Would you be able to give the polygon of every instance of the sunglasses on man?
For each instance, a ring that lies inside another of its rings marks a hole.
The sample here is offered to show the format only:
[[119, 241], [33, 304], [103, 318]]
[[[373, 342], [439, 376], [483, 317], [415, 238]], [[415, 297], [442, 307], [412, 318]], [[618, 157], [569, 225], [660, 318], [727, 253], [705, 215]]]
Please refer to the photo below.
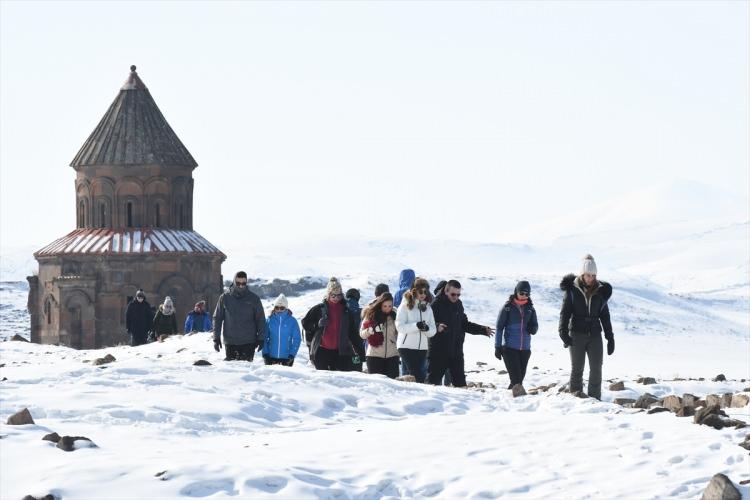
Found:
[[245, 280], [241, 281], [237, 280], [239, 281], [235, 281], [235, 285], [239, 287], [243, 287], [247, 286], [247, 281]]
[[279, 311], [279, 312], [287, 310], [286, 309], [286, 307], [280, 306], [275, 306], [273, 309], [273, 311]]
[[519, 293], [518, 291], [518, 296], [526, 296], [528, 297], [530, 295], [529, 292], [521, 291]]

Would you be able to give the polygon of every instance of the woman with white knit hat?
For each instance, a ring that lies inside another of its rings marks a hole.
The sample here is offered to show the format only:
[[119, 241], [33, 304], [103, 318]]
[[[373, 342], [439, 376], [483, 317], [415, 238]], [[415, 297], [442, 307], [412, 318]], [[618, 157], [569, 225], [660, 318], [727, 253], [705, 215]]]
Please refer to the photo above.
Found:
[[559, 327], [559, 334], [565, 348], [569, 349], [571, 361], [571, 372], [569, 389], [571, 393], [581, 393], [583, 388], [582, 378], [587, 356], [589, 363], [588, 396], [601, 399], [601, 389], [603, 353], [602, 330], [607, 341], [607, 355], [613, 354], [615, 346], [608, 304], [612, 291], [611, 285], [597, 279], [597, 266], [592, 255], [586, 255], [583, 259], [580, 275], [568, 274], [562, 279], [560, 287], [565, 293], [560, 314]]
[[279, 364], [291, 367], [301, 343], [301, 335], [299, 326], [291, 311], [288, 307], [288, 301], [284, 294], [280, 294], [274, 302], [272, 311], [266, 321], [266, 330], [267, 334], [262, 349], [262, 354], [266, 365]]

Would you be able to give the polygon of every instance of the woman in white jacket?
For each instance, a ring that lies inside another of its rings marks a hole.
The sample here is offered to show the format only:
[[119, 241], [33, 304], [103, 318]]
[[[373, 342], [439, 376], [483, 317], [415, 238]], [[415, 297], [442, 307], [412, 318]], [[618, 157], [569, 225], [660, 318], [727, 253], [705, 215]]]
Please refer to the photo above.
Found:
[[406, 372], [414, 376], [417, 382], [424, 383], [426, 376], [426, 365], [425, 361], [428, 347], [428, 339], [437, 332], [432, 309], [429, 304], [432, 300], [427, 280], [417, 277], [411, 289], [404, 293], [402, 302], [397, 310], [396, 323], [398, 334], [397, 344], [402, 363], [406, 366]]

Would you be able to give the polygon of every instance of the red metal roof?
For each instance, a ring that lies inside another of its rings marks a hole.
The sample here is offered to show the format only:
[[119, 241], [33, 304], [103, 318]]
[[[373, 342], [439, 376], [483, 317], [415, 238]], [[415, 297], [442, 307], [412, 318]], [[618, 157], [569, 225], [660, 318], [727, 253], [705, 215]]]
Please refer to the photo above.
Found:
[[144, 228], [112, 229], [105, 228], [97, 229], [77, 229], [37, 251], [34, 256], [49, 256], [67, 254], [148, 254], [171, 253], [188, 253], [211, 254], [225, 256], [220, 250], [196, 232], [187, 230], [179, 230], [145, 227]]

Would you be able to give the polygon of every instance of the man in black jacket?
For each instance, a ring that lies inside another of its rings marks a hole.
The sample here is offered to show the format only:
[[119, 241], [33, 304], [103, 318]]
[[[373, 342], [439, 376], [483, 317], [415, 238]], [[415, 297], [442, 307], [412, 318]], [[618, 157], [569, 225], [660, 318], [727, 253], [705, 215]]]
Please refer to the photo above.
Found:
[[126, 311], [126, 328], [130, 338], [131, 346], [137, 346], [147, 343], [147, 336], [152, 327], [152, 323], [153, 315], [150, 304], [145, 300], [145, 294], [142, 289], [138, 289], [134, 299], [128, 303]]
[[214, 314], [214, 322], [213, 337], [215, 350], [219, 352], [222, 346], [221, 337], [223, 332], [226, 354], [226, 360], [240, 360], [253, 361], [255, 350], [261, 351], [266, 335], [266, 325], [265, 314], [259, 297], [247, 288], [247, 275], [244, 271], [240, 271], [235, 275], [233, 284], [228, 291], [220, 295]]
[[429, 340], [428, 349], [428, 372], [427, 377], [429, 384], [440, 385], [445, 372], [450, 371], [454, 387], [466, 387], [463, 348], [465, 333], [490, 337], [495, 333], [493, 328], [470, 322], [464, 312], [463, 304], [459, 298], [461, 294], [461, 284], [455, 280], [450, 280], [432, 303], [432, 307], [438, 332]]

